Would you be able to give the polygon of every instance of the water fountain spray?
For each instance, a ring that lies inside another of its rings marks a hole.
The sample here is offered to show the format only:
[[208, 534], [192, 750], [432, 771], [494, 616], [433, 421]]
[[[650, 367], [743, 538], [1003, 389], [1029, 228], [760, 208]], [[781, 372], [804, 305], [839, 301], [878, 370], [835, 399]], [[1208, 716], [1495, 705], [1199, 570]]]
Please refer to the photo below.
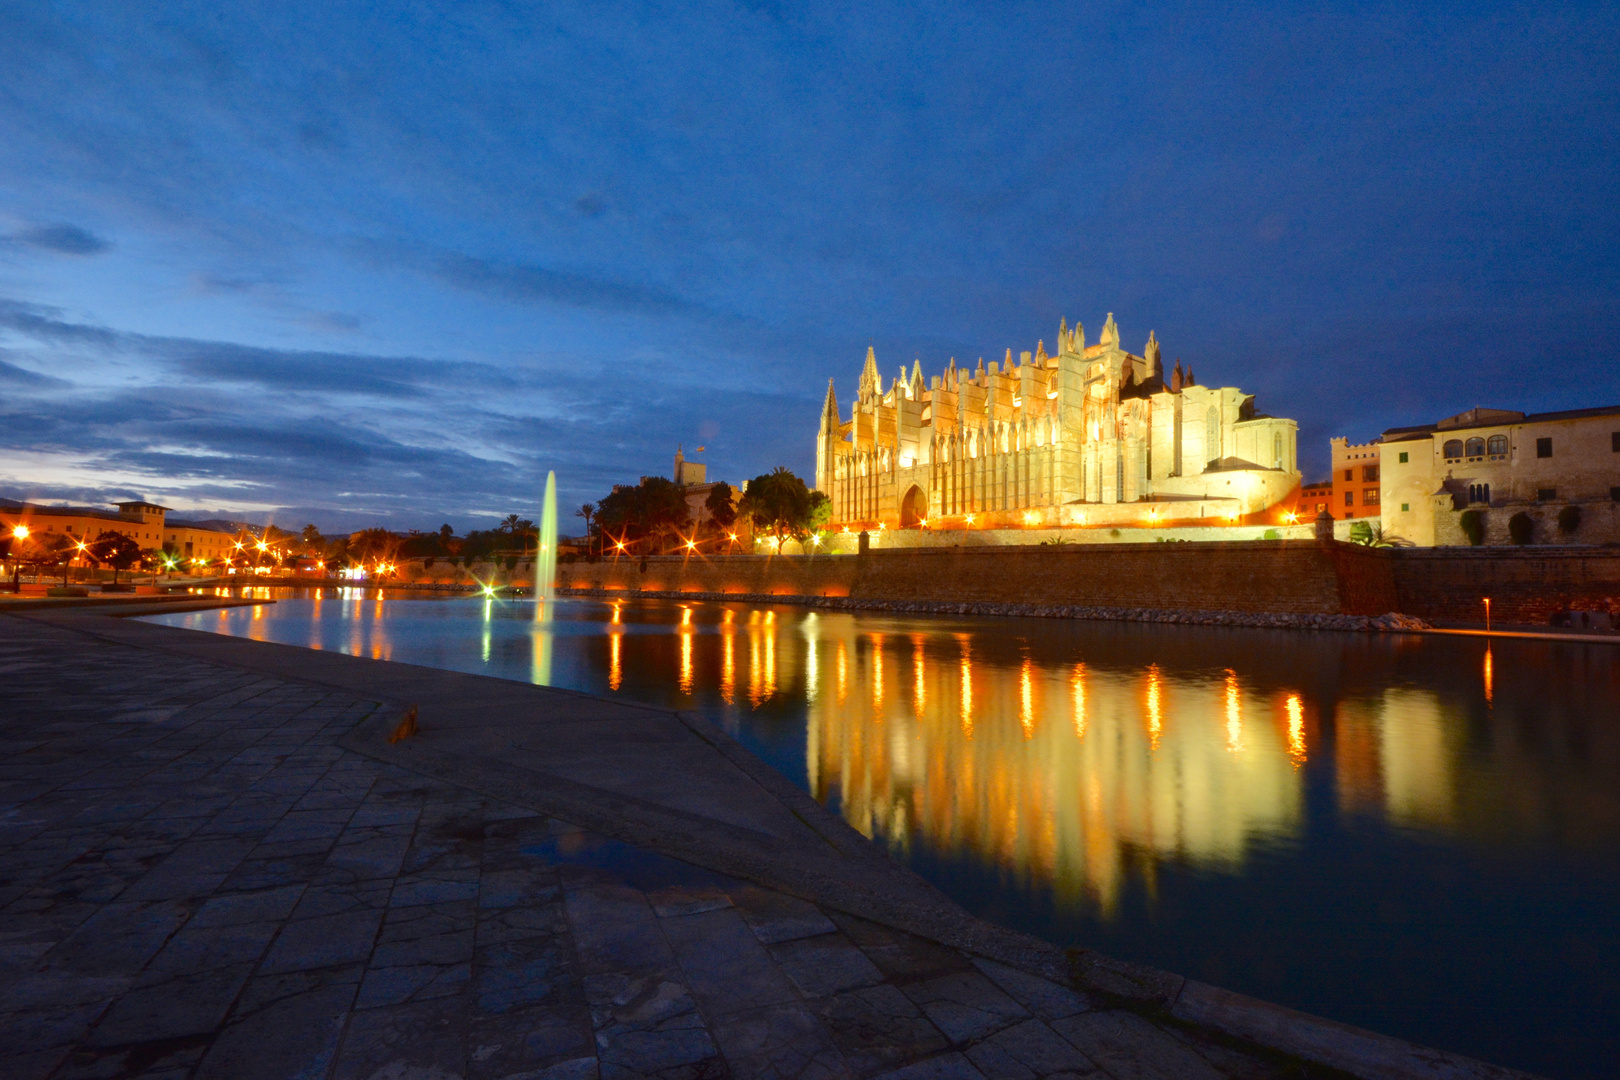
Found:
[[555, 593], [557, 535], [557, 515], [555, 473], [551, 471], [547, 474], [539, 532], [537, 556], [534, 565], [534, 592], [536, 599], [536, 621], [541, 621], [549, 617]]

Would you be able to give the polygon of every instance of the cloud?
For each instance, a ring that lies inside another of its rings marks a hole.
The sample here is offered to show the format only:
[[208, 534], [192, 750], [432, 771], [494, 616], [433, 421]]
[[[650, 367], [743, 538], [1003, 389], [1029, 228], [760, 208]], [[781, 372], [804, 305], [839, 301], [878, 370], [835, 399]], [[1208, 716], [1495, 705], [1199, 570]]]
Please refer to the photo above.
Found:
[[42, 389], [59, 389], [72, 387], [72, 382], [41, 374], [22, 368], [0, 359], [0, 384], [15, 387]]
[[706, 313], [706, 309], [660, 287], [628, 283], [530, 265], [502, 263], [463, 255], [449, 255], [436, 259], [430, 270], [439, 280], [459, 288], [516, 300], [549, 302], [585, 308], [648, 315], [661, 315]]
[[66, 223], [58, 223], [37, 226], [4, 236], [4, 240], [13, 244], [32, 247], [60, 254], [80, 256], [96, 255], [111, 250], [111, 243], [78, 226]]

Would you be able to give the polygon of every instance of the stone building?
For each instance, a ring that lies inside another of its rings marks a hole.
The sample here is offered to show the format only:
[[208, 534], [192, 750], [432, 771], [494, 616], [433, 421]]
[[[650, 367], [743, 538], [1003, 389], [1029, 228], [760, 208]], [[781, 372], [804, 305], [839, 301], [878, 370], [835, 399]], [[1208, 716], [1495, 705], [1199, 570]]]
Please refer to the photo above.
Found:
[[1522, 512], [1531, 521], [1531, 543], [1620, 543], [1620, 406], [1532, 414], [1507, 410], [1476, 408], [1430, 425], [1389, 429], [1378, 441], [1383, 491], [1381, 523], [1385, 533], [1421, 546], [1472, 544], [1463, 516], [1474, 510], [1482, 544], [1512, 543], [1509, 521]]
[[1360, 445], [1349, 444], [1347, 438], [1337, 437], [1330, 440], [1332, 463], [1331, 481], [1332, 485], [1331, 513], [1334, 518], [1343, 519], [1381, 516], [1381, 457], [1377, 441]]
[[167, 519], [168, 508], [142, 501], [129, 501], [117, 504], [117, 514], [94, 508], [49, 506], [23, 503], [0, 502], [0, 529], [9, 534], [16, 525], [24, 525], [36, 533], [64, 535], [76, 541], [92, 542], [103, 532], [121, 533], [136, 541], [143, 549], [166, 550], [187, 559], [217, 560], [231, 554], [235, 535], [206, 524]]
[[1203, 387], [1178, 362], [1167, 378], [1156, 338], [1151, 333], [1141, 356], [1125, 351], [1111, 313], [1096, 344], [1086, 344], [1082, 326], [1060, 323], [1055, 354], [1048, 355], [1042, 342], [1014, 362], [1010, 348], [1004, 362], [959, 369], [953, 359], [942, 374], [924, 380], [919, 361], [885, 385], [870, 347], [848, 419], [842, 416], [830, 381], [818, 435], [816, 485], [832, 499], [834, 526], [869, 528], [985, 529], [1223, 523], [1254, 519], [1288, 499], [1301, 480], [1296, 465], [1296, 423], [1255, 411], [1254, 398], [1235, 387]]

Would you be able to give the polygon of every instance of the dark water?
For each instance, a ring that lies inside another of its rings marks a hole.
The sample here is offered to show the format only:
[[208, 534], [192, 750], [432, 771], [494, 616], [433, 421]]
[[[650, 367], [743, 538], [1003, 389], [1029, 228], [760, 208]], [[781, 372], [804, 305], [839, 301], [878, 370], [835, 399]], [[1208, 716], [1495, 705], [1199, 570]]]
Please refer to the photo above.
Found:
[[1376, 1030], [1558, 1077], [1615, 1076], [1620, 1049], [1620, 646], [1020, 620], [864, 615], [715, 603], [559, 601], [555, 620], [536, 629], [533, 604], [464, 598], [380, 599], [331, 590], [266, 606], [157, 617], [153, 621], [633, 698], [703, 712], [976, 913], [1061, 944], [1079, 943]]

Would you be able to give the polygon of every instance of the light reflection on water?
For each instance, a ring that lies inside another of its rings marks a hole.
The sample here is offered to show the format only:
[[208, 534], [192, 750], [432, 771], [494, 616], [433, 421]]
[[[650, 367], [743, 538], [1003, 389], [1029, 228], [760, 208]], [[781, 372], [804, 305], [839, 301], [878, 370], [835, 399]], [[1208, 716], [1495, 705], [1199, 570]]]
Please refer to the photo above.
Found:
[[540, 622], [527, 604], [487, 599], [403, 599], [332, 590], [270, 606], [164, 616], [155, 621], [635, 698], [705, 713], [972, 910], [1058, 942], [1085, 944], [1377, 1029], [1555, 1075], [1600, 1075], [1620, 1048], [1608, 1022], [1620, 952], [1614, 912], [1620, 895], [1620, 648], [1450, 639], [888, 616], [700, 603], [562, 601]]

